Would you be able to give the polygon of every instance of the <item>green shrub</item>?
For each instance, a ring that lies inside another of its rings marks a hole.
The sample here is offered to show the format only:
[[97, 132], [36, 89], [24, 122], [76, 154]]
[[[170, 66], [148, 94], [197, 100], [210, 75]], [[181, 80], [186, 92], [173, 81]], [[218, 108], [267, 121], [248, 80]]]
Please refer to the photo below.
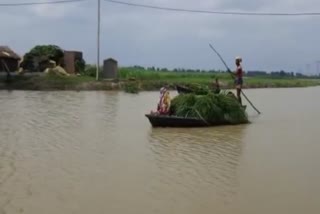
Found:
[[[79, 73], [83, 76], [94, 77], [96, 77], [96, 75], [97, 67], [94, 65], [86, 65], [84, 70], [83, 68], [83, 70]], [[102, 67], [100, 68], [99, 77], [101, 77], [102, 73]]]
[[138, 93], [139, 91], [139, 87], [138, 83], [133, 81], [134, 82], [130, 82], [124, 83], [123, 88], [124, 86], [124, 91], [128, 93]]

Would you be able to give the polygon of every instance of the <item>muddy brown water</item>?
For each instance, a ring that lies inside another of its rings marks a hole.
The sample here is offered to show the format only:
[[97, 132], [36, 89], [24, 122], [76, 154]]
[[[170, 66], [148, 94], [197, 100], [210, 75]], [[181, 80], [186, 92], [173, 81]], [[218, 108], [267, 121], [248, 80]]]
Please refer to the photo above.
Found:
[[283, 214], [320, 213], [320, 131], [319, 127], [320, 113], [319, 87], [294, 89], [262, 89], [245, 91], [248, 96], [264, 114], [258, 116], [248, 105], [248, 112], [252, 123], [247, 125], [188, 129], [152, 128], [144, 114], [154, 108], [158, 98], [158, 92], [145, 92], [135, 95], [118, 92], [52, 92], [0, 91], [0, 97], [0, 214], [13, 214], [17, 213], [38, 214], [100, 213], [139, 214], [197, 214], [227, 213], [232, 214], [266, 214], [275, 213]]

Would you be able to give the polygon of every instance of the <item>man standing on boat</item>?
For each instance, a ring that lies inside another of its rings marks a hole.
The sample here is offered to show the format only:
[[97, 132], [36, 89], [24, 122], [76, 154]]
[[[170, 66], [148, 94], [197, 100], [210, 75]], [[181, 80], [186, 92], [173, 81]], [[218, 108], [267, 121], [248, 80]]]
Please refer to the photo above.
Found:
[[240, 57], [236, 57], [235, 62], [236, 66], [235, 77], [235, 82], [237, 93], [237, 97], [240, 104], [242, 104], [241, 93], [243, 82], [243, 70], [241, 65], [242, 61], [242, 58]]

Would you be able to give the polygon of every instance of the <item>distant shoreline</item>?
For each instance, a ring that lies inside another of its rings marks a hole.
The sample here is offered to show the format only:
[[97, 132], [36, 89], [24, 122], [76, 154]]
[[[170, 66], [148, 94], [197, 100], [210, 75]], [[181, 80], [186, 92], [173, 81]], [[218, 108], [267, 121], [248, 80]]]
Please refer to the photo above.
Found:
[[[213, 79], [207, 78], [197, 79], [191, 77], [189, 78], [163, 79], [139, 79], [131, 80], [127, 79], [113, 80], [103, 80], [95, 81], [94, 77], [78, 76], [65, 77], [55, 76], [13, 76], [10, 82], [6, 82], [5, 77], [0, 78], [0, 90], [29, 90], [38, 91], [61, 90], [90, 91], [94, 90], [99, 91], [129, 91], [133, 88], [139, 91], [154, 91], [159, 90], [162, 86], [167, 85], [172, 89], [175, 89], [175, 85], [183, 85], [196, 84], [201, 86], [210, 87]], [[294, 88], [316, 86], [320, 85], [320, 79], [275, 79], [253, 78], [247, 78], [245, 81], [244, 88], [248, 89], [271, 88]], [[233, 89], [233, 81], [229, 79], [221, 79], [221, 89]]]

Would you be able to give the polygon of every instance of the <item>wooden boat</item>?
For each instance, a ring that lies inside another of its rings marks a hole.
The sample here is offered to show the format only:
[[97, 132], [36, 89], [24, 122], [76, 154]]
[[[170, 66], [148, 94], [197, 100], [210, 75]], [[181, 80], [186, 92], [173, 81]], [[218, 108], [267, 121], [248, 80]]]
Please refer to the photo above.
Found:
[[205, 121], [201, 119], [195, 118], [188, 118], [173, 116], [164, 115], [160, 115], [146, 114], [145, 116], [148, 118], [153, 128], [154, 127], [171, 127], [182, 128], [201, 127], [219, 126], [228, 125], [234, 125], [227, 122], [208, 123]]
[[[191, 118], [181, 117], [170, 115], [149, 114], [148, 114], [144, 115], [148, 118], [150, 122], [153, 127], [204, 127], [213, 126], [230, 125], [229, 123], [225, 122], [223, 122], [209, 123], [204, 120], [197, 118]], [[244, 104], [243, 108], [246, 109], [246, 107]]]
[[148, 114], [144, 115], [149, 119], [150, 122], [153, 127], [203, 127], [208, 126], [210, 125], [203, 120], [196, 118], [188, 118], [173, 116], [165, 115], [161, 115]]

